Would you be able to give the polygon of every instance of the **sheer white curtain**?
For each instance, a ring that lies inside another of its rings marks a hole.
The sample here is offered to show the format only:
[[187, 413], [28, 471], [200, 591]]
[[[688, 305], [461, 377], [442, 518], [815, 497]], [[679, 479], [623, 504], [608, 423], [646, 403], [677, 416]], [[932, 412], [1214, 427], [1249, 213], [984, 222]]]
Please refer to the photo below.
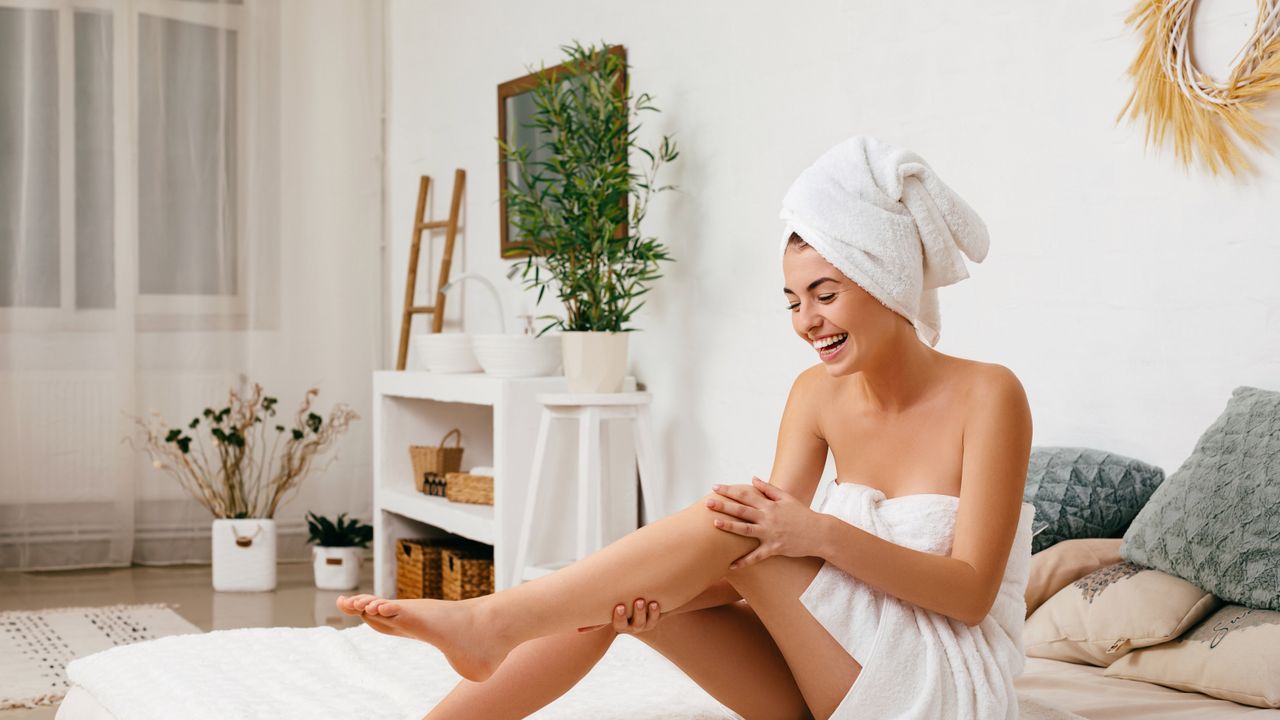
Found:
[[137, 435], [134, 419], [157, 409], [173, 428], [183, 426], [207, 407], [224, 407], [228, 388], [245, 380], [260, 382], [288, 418], [309, 386], [320, 389], [316, 412], [347, 401], [363, 416], [338, 443], [338, 458], [278, 511], [281, 559], [306, 559], [304, 512], [369, 514], [369, 372], [379, 366], [378, 271], [381, 81], [380, 6], [352, 0], [316, 10], [296, 0], [0, 0], [0, 569], [37, 569], [208, 561], [210, 514], [123, 439]]

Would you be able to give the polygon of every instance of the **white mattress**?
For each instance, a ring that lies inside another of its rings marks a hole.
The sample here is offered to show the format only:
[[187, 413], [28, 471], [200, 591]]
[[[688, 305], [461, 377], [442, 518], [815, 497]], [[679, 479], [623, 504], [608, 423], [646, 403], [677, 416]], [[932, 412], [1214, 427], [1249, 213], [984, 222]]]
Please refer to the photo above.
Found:
[[[428, 645], [382, 635], [362, 626], [337, 633], [332, 628], [223, 631], [121, 647], [78, 660], [68, 673], [74, 684], [57, 711], [56, 720], [155, 720], [175, 717], [232, 719], [246, 717], [315, 718], [311, 704], [359, 702], [368, 710], [386, 710], [377, 717], [421, 718], [458, 680], [440, 654]], [[1264, 710], [1144, 683], [1104, 677], [1100, 668], [1029, 657], [1024, 673], [1016, 680], [1023, 720], [1070, 720], [1073, 714], [1092, 720], [1219, 719], [1280, 720], [1280, 710]], [[646, 718], [680, 720], [726, 720], [738, 717], [705, 693], [671, 663], [633, 637], [623, 635], [599, 663], [574, 689], [532, 717], [539, 718]], [[364, 676], [369, 673], [385, 676], [388, 655], [409, 678], [379, 687]], [[333, 651], [345, 656], [341, 674], [325, 679], [336, 668], [319, 663], [324, 653], [313, 651], [336, 641]], [[282, 672], [279, 659], [270, 657], [279, 648], [291, 649], [288, 664], [296, 673]], [[263, 691], [262, 677], [276, 678], [273, 691]], [[314, 697], [318, 688], [331, 688], [332, 698]], [[401, 696], [401, 707], [395, 708], [392, 696]], [[194, 652], [199, 660], [182, 662]], [[403, 706], [406, 687], [410, 706]]]

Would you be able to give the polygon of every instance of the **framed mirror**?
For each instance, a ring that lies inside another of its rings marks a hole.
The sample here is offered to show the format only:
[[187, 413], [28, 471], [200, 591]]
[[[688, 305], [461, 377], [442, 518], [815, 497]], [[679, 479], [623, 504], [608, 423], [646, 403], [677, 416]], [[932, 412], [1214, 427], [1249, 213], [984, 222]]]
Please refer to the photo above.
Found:
[[[498, 84], [498, 136], [512, 147], [529, 147], [531, 160], [545, 159], [541, 148], [545, 141], [545, 132], [531, 125], [536, 109], [532, 90], [539, 82], [539, 73], [532, 73]], [[518, 236], [518, 231], [508, 220], [506, 193], [509, 176], [521, 182], [513, 164], [505, 160], [499, 147], [499, 167], [500, 257], [507, 259], [528, 257], [529, 251]], [[624, 62], [619, 78], [618, 93], [626, 93], [626, 51], [622, 45], [608, 46], [608, 53], [618, 56]], [[573, 73], [566, 63], [543, 70], [556, 82], [572, 82]]]

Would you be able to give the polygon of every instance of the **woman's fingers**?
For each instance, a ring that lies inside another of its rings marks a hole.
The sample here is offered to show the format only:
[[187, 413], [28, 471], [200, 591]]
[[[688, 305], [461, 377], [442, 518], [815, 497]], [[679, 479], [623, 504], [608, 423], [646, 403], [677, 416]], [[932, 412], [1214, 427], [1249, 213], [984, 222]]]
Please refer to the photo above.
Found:
[[613, 629], [619, 633], [624, 633], [629, 631], [627, 609], [625, 604], [619, 604], [615, 606], [612, 618]]
[[740, 504], [752, 507], [763, 507], [763, 503], [773, 502], [752, 484], [739, 484], [737, 485], [713, 485], [712, 488], [715, 493], [733, 500]]
[[[621, 604], [615, 606], [612, 616], [612, 627], [616, 632], [634, 634], [652, 629], [656, 626], [660, 616], [658, 602], [649, 602], [639, 597], [631, 605]], [[586, 627], [579, 630], [585, 631]]]
[[713, 510], [754, 522], [763, 517], [761, 511], [729, 499], [712, 497], [706, 501], [707, 507]]
[[645, 628], [648, 620], [647, 602], [643, 599], [637, 599], [634, 604], [634, 610], [631, 622], [632, 628], [641, 631]]
[[758, 532], [759, 526], [754, 524], [716, 518], [713, 523], [716, 528], [732, 533], [748, 537], [759, 537]]
[[647, 631], [655, 628], [660, 618], [659, 606], [657, 602], [650, 602], [648, 605], [648, 621], [644, 630]]

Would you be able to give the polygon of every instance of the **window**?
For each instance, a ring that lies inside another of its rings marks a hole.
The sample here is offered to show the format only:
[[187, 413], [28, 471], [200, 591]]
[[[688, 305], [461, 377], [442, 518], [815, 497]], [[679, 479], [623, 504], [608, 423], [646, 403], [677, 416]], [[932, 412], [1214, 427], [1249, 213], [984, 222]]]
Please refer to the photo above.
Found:
[[243, 7], [236, 3], [189, 0], [140, 0], [127, 4], [101, 0], [56, 1], [0, 0], [0, 320], [17, 327], [32, 316], [71, 327], [86, 327], [85, 318], [121, 305], [121, 290], [140, 315], [245, 312], [244, 207], [239, 155], [243, 135]]

